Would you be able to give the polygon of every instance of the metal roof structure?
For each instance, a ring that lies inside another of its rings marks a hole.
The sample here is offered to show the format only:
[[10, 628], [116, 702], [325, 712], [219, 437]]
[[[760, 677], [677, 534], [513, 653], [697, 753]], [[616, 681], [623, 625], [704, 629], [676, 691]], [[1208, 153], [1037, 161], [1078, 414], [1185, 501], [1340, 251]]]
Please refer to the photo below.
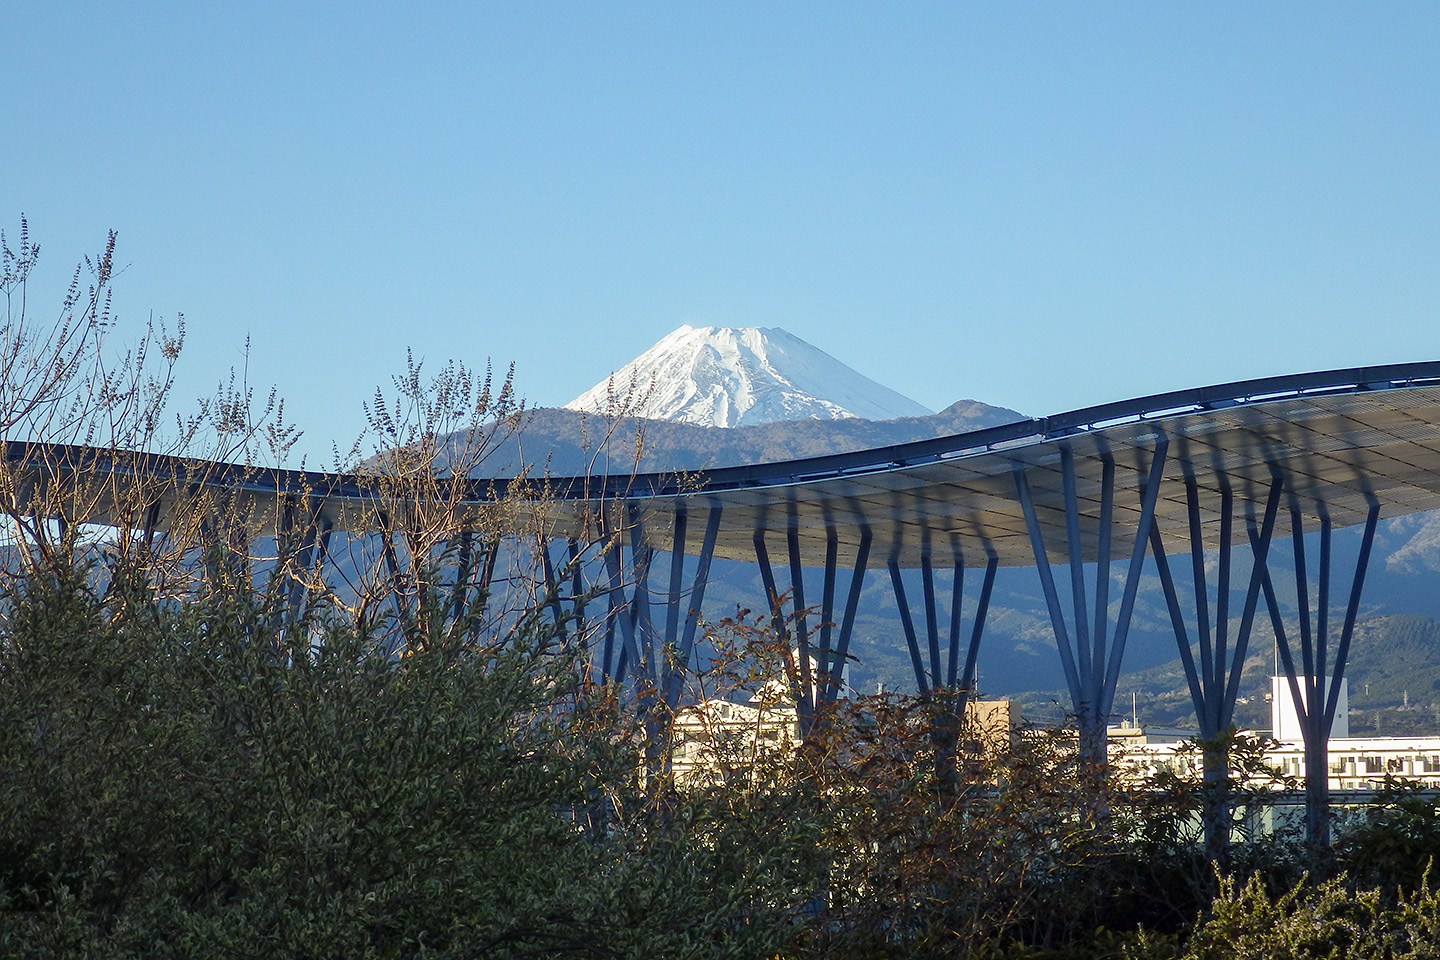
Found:
[[[1261, 504], [1277, 473], [1310, 520], [1325, 514], [1336, 527], [1363, 523], [1371, 502], [1379, 502], [1383, 518], [1440, 508], [1440, 362], [1426, 362], [1247, 381], [1083, 409], [1072, 413], [876, 450], [700, 473], [691, 492], [677, 493], [670, 477], [636, 477], [628, 485], [628, 494], [649, 501], [648, 535], [668, 531], [667, 513], [682, 505], [722, 505], [725, 517], [715, 548], [716, 556], [752, 560], [754, 530], [780, 536], [794, 527], [806, 565], [823, 565], [827, 537], [853, 549], [867, 529], [876, 554], [915, 567], [926, 550], [948, 554], [953, 542], [971, 562], [994, 554], [1002, 565], [1034, 565], [1035, 559], [1016, 485], [1015, 470], [1025, 471], [1047, 545], [1063, 543], [1065, 532], [1062, 456], [1073, 456], [1087, 562], [1095, 560], [1101, 481], [1107, 459], [1116, 466], [1114, 510], [1117, 526], [1109, 548], [1114, 559], [1129, 555], [1140, 516], [1140, 491], [1148, 464], [1162, 438], [1169, 444], [1155, 523], [1167, 547], [1188, 548], [1190, 532], [1184, 486], [1187, 479], [1217, 498], [1225, 487], [1244, 503]], [[1203, 506], [1202, 529], [1206, 548], [1218, 547], [1221, 527], [1215, 508]], [[686, 552], [700, 550], [699, 532], [691, 532]], [[1239, 524], [1230, 535], [1235, 543], [1246, 535]]]
[[[647, 538], [657, 549], [669, 549], [674, 513], [722, 507], [723, 516], [714, 555], [751, 561], [755, 531], [782, 538], [795, 529], [805, 565], [821, 566], [830, 539], [851, 550], [868, 534], [876, 556], [916, 567], [925, 552], [948, 553], [955, 545], [971, 563], [995, 555], [1001, 565], [1033, 565], [1035, 559], [1014, 477], [1017, 469], [1026, 475], [1047, 545], [1065, 536], [1063, 458], [1073, 458], [1082, 537], [1094, 542], [1106, 461], [1115, 464], [1113, 559], [1131, 552], [1145, 470], [1161, 441], [1169, 445], [1155, 522], [1167, 547], [1189, 546], [1190, 539], [1184, 483], [1216, 495], [1225, 487], [1244, 503], [1260, 503], [1277, 473], [1311, 520], [1325, 514], [1336, 527], [1363, 522], [1372, 501], [1386, 518], [1440, 508], [1440, 362], [1423, 362], [1260, 379], [1163, 394], [902, 445], [805, 459], [676, 474], [619, 477], [559, 477], [527, 485], [537, 496], [563, 504], [552, 512], [556, 536], [582, 536], [576, 518], [624, 501], [639, 508]], [[377, 498], [404, 496], [371, 476], [240, 466], [164, 456], [70, 447], [43, 447], [11, 442], [9, 458], [87, 473], [137, 472], [221, 491], [248, 504], [252, 517], [274, 512], [277, 499], [304, 500], [315, 505], [335, 529], [350, 529]], [[456, 481], [436, 483], [435, 490], [464, 504], [487, 505], [514, 492], [511, 480]], [[1214, 509], [1202, 506], [1202, 533], [1206, 547], [1218, 547], [1220, 532]], [[702, 550], [703, 531], [693, 524], [684, 547], [692, 556]], [[89, 520], [108, 523], [105, 504], [97, 501]], [[1091, 543], [1084, 559], [1094, 561], [1098, 546]]]

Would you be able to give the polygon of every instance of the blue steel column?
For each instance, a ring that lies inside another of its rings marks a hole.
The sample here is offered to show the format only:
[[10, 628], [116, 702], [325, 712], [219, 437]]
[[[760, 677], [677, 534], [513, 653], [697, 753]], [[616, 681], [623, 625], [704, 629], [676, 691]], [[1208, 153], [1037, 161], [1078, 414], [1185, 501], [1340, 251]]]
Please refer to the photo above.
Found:
[[757, 529], [754, 533], [752, 539], [756, 559], [766, 596], [767, 605], [770, 615], [772, 628], [777, 638], [783, 636], [784, 620], [779, 594], [765, 540], [765, 530]]
[[1106, 660], [1109, 596], [1109, 581], [1111, 560], [1115, 465], [1112, 457], [1106, 456], [1102, 462], [1101, 497], [1094, 587], [1095, 591], [1092, 662], [1091, 670], [1092, 684], [1089, 694], [1103, 723], [1108, 717], [1108, 704], [1104, 695], [1105, 683], [1108, 673], [1108, 664]]
[[[676, 659], [681, 667], [688, 666], [691, 660], [712, 560], [722, 518], [722, 506], [716, 502], [709, 509], [706, 527], [696, 568]], [[672, 708], [678, 703], [680, 691], [678, 670], [667, 692], [667, 701]], [[673, 597], [672, 603], [678, 602]]]
[[[642, 662], [636, 641], [635, 623], [624, 594], [622, 543], [619, 531], [612, 530], [602, 521], [602, 534], [605, 538], [604, 559], [607, 602], [607, 632], [604, 680], [623, 684], [630, 667]], [[619, 626], [621, 644], [618, 651], [613, 649], [614, 629]]]
[[1364, 530], [1339, 644], [1335, 659], [1334, 680], [1325, 703], [1325, 729], [1328, 733], [1337, 710], [1340, 684], [1343, 680], [1368, 568], [1379, 517], [1380, 503], [1371, 497]]
[[1322, 504], [1319, 508], [1321, 529], [1317, 591], [1317, 604], [1315, 614], [1316, 628], [1316, 637], [1322, 641], [1316, 644], [1316, 678], [1325, 678], [1328, 674], [1328, 616], [1331, 563], [1331, 540], [1332, 526], [1328, 513]]
[[1176, 638], [1177, 647], [1199, 726], [1202, 738], [1206, 737], [1207, 713], [1203, 706], [1206, 698], [1200, 683], [1200, 672], [1195, 662], [1191, 642], [1166, 552], [1158, 529], [1153, 527], [1150, 532], [1151, 549]]
[[1075, 709], [1079, 712], [1083, 697], [1075, 660], [1071, 648], [1068, 631], [1034, 504], [1031, 489], [1023, 467], [1017, 466], [1014, 471], [1014, 477], [1041, 583], [1042, 589], [1050, 615], [1068, 691]]
[[1106, 726], [1131, 621], [1147, 544], [1154, 531], [1154, 512], [1167, 458], [1168, 440], [1160, 436], [1140, 491], [1141, 515], [1126, 575], [1126, 584], [1114, 630], [1107, 638], [1109, 558], [1112, 539], [1114, 467], [1108, 454], [1102, 457], [1101, 498], [1096, 550], [1104, 549], [1105, 559], [1097, 563], [1095, 590], [1095, 629], [1092, 634], [1083, 565], [1083, 551], [1074, 456], [1068, 444], [1062, 447], [1061, 468], [1076, 647], [1072, 648], [1065, 610], [1061, 605], [1026, 470], [1018, 464], [1013, 471], [1016, 486], [1077, 721], [1082, 759], [1096, 769], [1106, 762]]
[[861, 536], [851, 574], [845, 609], [840, 626], [835, 654], [827, 670], [828, 680], [824, 695], [825, 702], [832, 703], [837, 699], [843, 677], [850, 643], [873, 539], [873, 534], [869, 526], [861, 526]]
[[[379, 517], [379, 535], [381, 539], [383, 559], [389, 576], [392, 601], [396, 616], [402, 624], [406, 617], [405, 603], [403, 595], [404, 583], [394, 543], [394, 533], [388, 514], [381, 510]], [[404, 641], [403, 632], [400, 636], [392, 638], [386, 652], [393, 655]]]
[[153, 549], [155, 536], [159, 521], [162, 505], [161, 499], [157, 498], [151, 502], [145, 510], [143, 524], [143, 541], [148, 549]]
[[[765, 529], [757, 528], [753, 535], [753, 546], [770, 610], [772, 630], [777, 639], [784, 640], [786, 635], [783, 605], [765, 540]], [[807, 639], [796, 637], [800, 644], [794, 676], [788, 678], [797, 704], [797, 715], [802, 735], [808, 732], [810, 719], [813, 713], [813, 695], [804, 680], [811, 675], [808, 664], [809, 648]], [[798, 613], [800, 608], [796, 602], [803, 602], [803, 584], [798, 567], [798, 545], [792, 526], [787, 533], [787, 546], [790, 551], [792, 586], [791, 599], [797, 613], [796, 620], [797, 632], [803, 629], [803, 619]], [[798, 598], [794, 593], [797, 583], [801, 592]]]
[[567, 634], [560, 585], [550, 553], [550, 541], [541, 537], [537, 543], [542, 562], [542, 570], [546, 593], [546, 605], [550, 608], [557, 639], [563, 647]]
[[493, 576], [498, 557], [501, 542], [498, 536], [491, 539], [486, 548], [486, 554], [479, 586], [481, 590], [488, 593], [493, 582]]
[[811, 650], [808, 633], [805, 592], [797, 525], [792, 504], [790, 522], [787, 528], [787, 549], [792, 601], [795, 612], [797, 641], [796, 670], [799, 680], [799, 694], [797, 698], [797, 716], [803, 737], [809, 731], [814, 710], [814, 690], [811, 661]]
[[1338, 646], [1335, 652], [1332, 675], [1327, 676], [1325, 669], [1329, 658], [1328, 613], [1332, 530], [1328, 517], [1322, 511], [1320, 533], [1320, 564], [1316, 607], [1312, 616], [1317, 629], [1311, 634], [1312, 612], [1310, 608], [1303, 539], [1303, 520], [1297, 503], [1292, 505], [1291, 521], [1296, 573], [1298, 617], [1301, 639], [1304, 675], [1298, 674], [1275, 590], [1267, 569], [1263, 579], [1263, 590], [1275, 636], [1277, 648], [1301, 730], [1305, 757], [1306, 825], [1307, 841], [1318, 848], [1330, 845], [1328, 747], [1372, 549], [1380, 508], [1379, 502], [1371, 497]]
[[564, 540], [565, 566], [561, 569], [567, 574], [568, 582], [558, 577], [548, 542], [542, 542], [541, 547], [548, 600], [559, 641], [563, 644], [572, 637], [578, 642], [584, 658], [583, 676], [588, 677], [593, 666], [593, 643], [588, 634], [584, 618], [585, 590], [581, 550], [577, 541], [572, 538]]
[[631, 545], [632, 589], [629, 605], [629, 615], [623, 619], [629, 622], [634, 632], [634, 643], [639, 658], [632, 668], [637, 679], [653, 689], [658, 680], [655, 645], [655, 633], [652, 620], [649, 587], [649, 580], [653, 550], [646, 542], [638, 507], [631, 506], [628, 511], [628, 521]]
[[[1163, 435], [1157, 443], [1141, 495], [1141, 514], [1128, 563], [1120, 608], [1117, 613], [1110, 650], [1099, 698], [1099, 712], [1102, 720], [1108, 720], [1112, 707], [1143, 568], [1149, 532], [1155, 529], [1154, 518], [1167, 457], [1168, 441]], [[1103, 653], [1095, 659], [1097, 666], [1105, 662]], [[1112, 487], [1111, 496], [1113, 501], [1113, 471], [1109, 475]], [[1108, 537], [1103, 541], [1108, 547]]]
[[[496, 536], [481, 544], [484, 555], [476, 588], [479, 594], [488, 598], [493, 582], [495, 569], [502, 540]], [[471, 643], [477, 643], [485, 622], [482, 617], [475, 617], [470, 624], [469, 639]]]
[[[593, 643], [590, 639], [585, 618], [586, 594], [583, 572], [582, 551], [578, 541], [572, 538], [567, 541], [567, 562], [571, 571], [571, 579], [570, 594], [572, 602], [571, 615], [574, 621], [575, 635], [580, 638], [583, 645], [593, 648]], [[593, 654], [593, 649], [587, 651], [587, 661]]]
[[[606, 606], [604, 618], [604, 637], [600, 663], [600, 680], [602, 684], [607, 684], [614, 680], [618, 681], [619, 660], [620, 652], [616, 647], [616, 630], [619, 614], [618, 585], [620, 561], [618, 556], [612, 557], [619, 549], [618, 541], [613, 538], [605, 541], [605, 524], [601, 521], [601, 536], [603, 543], [600, 556], [601, 573], [603, 577]], [[624, 645], [621, 638], [621, 650]]]
[[673, 655], [678, 647], [686, 539], [688, 524], [688, 511], [684, 505], [678, 505], [674, 514], [670, 558], [669, 581], [666, 609], [666, 625], [663, 642], [662, 673], [667, 696], [671, 686], [671, 678], [674, 673]]
[[934, 579], [933, 555], [927, 546], [922, 546], [921, 563], [922, 595], [926, 625], [926, 649], [922, 650], [898, 559], [893, 556], [886, 561], [919, 692], [924, 698], [943, 690], [973, 696], [976, 665], [999, 559], [991, 550], [987, 554], [988, 560], [971, 628], [963, 669], [960, 662], [960, 637], [963, 624], [963, 606], [965, 563], [957, 538], [951, 540], [953, 564], [952, 589], [948, 629], [948, 659], [943, 657], [940, 646], [939, 607]]
[[[1196, 626], [1202, 658], [1198, 667], [1191, 651], [1191, 644], [1166, 557], [1157, 530], [1151, 532], [1155, 558], [1170, 611], [1178, 648], [1194, 703], [1202, 739], [1213, 739], [1223, 731], [1231, 718], [1259, 591], [1264, 578], [1265, 564], [1283, 486], [1283, 478], [1273, 478], [1266, 500], [1262, 523], [1254, 539], [1256, 558], [1247, 590], [1245, 607], [1233, 655], [1218, 646], [1212, 652], [1205, 641], [1219, 625], [1211, 623], [1204, 599], [1208, 591], [1204, 575], [1204, 544], [1197, 529], [1192, 529], [1190, 548], [1192, 559], [1199, 558], [1198, 570], [1201, 578], [1196, 589], [1197, 608]], [[1227, 610], [1230, 586], [1228, 563], [1217, 570], [1217, 612]], [[1198, 512], [1198, 492], [1192, 486], [1187, 491], [1193, 515]], [[1224, 507], [1233, 507], [1233, 498], [1221, 496]]]
[[315, 554], [314, 563], [310, 564], [311, 582], [302, 584], [300, 608], [294, 618], [302, 622], [310, 616], [310, 612], [315, 603], [315, 591], [311, 584], [323, 580], [326, 562], [330, 559], [330, 538], [334, 533], [334, 524], [321, 513], [321, 507], [317, 504], [315, 508], [315, 517], [321, 534], [315, 539]]
[[[998, 556], [991, 552], [988, 558], [967, 649], [964, 667], [956, 687], [954, 662], [952, 659], [950, 682], [951, 687], [966, 692], [967, 696], [973, 696], [975, 692], [979, 649], [982, 637], [999, 562]], [[960, 567], [957, 561], [957, 572]]]
[[[1197, 666], [1165, 550], [1157, 529], [1150, 528], [1154, 556], [1200, 730], [1206, 792], [1203, 820], [1207, 845], [1213, 858], [1222, 858], [1229, 839], [1230, 806], [1225, 786], [1229, 776], [1229, 754], [1220, 737], [1231, 725], [1260, 591], [1266, 575], [1266, 563], [1284, 483], [1283, 476], [1273, 475], [1259, 529], [1252, 534], [1254, 561], [1232, 653], [1226, 641], [1228, 624], [1210, 621], [1204, 563], [1204, 542], [1198, 519], [1200, 506], [1198, 486], [1187, 476], [1186, 488], [1192, 567], [1195, 573], [1196, 627], [1202, 661]], [[1231, 569], [1228, 550], [1224, 549], [1217, 569], [1216, 617], [1228, 615]], [[1233, 528], [1234, 498], [1226, 486], [1221, 488], [1221, 535], [1229, 536]], [[1213, 635], [1216, 642], [1212, 650], [1207, 640]]]
[[[1194, 594], [1200, 663], [1201, 688], [1207, 692], [1211, 689], [1214, 674], [1211, 641], [1212, 621], [1208, 606], [1208, 592], [1203, 549], [1203, 532], [1199, 514], [1200, 502], [1198, 487], [1193, 473], [1187, 470], [1185, 480], [1191, 551], [1192, 587]], [[1202, 703], [1196, 703], [1196, 709], [1204, 715], [1198, 717], [1203, 739], [1216, 736], [1208, 698]], [[1228, 581], [1223, 581], [1218, 589], [1228, 592]]]
[[826, 509], [826, 549], [824, 561], [818, 642], [819, 675], [817, 679], [817, 701], [824, 702], [827, 698], [831, 682], [839, 683], [838, 679], [831, 676], [832, 665], [831, 657], [834, 621], [834, 606], [838, 560], [838, 539], [833, 520]]
[[291, 593], [287, 578], [293, 575], [295, 560], [296, 525], [294, 497], [282, 496], [277, 499], [274, 537], [275, 559], [268, 574], [266, 592], [284, 599], [283, 603], [277, 605], [270, 616], [271, 631], [276, 635], [274, 642], [279, 643], [282, 632], [287, 630], [293, 622], [289, 601]]
[[[1086, 599], [1086, 586], [1083, 570], [1084, 548], [1079, 525], [1079, 512], [1073, 451], [1068, 443], [1060, 447], [1062, 476], [1066, 523], [1066, 538], [1069, 566], [1076, 647], [1075, 654], [1081, 694], [1076, 706], [1083, 744], [1086, 731], [1104, 733], [1105, 719], [1097, 715], [1093, 687], [1091, 641]], [[1095, 760], [1103, 762], [1103, 756], [1096, 756]]]
[[926, 675], [918, 643], [918, 639], [906, 593], [898, 558], [892, 554], [887, 560], [887, 565], [912, 665], [916, 680], [917, 691], [923, 698], [930, 694], [932, 686]]
[[[932, 688], [943, 685], [939, 640], [938, 615], [934, 579], [933, 560], [929, 544], [928, 528], [925, 532], [926, 541], [921, 558], [922, 591], [925, 613], [928, 650], [930, 661], [930, 673]], [[956, 584], [953, 592], [958, 593], [959, 584]]]
[[672, 538], [666, 624], [660, 678], [666, 705], [673, 710], [679, 702], [685, 672], [689, 664], [720, 521], [722, 508], [712, 504], [690, 591], [684, 591], [684, 563], [688, 526], [688, 510], [683, 505], [677, 508]]
[[295, 561], [296, 574], [288, 600], [291, 623], [303, 622], [308, 616], [313, 597], [312, 583], [320, 578], [327, 555], [332, 524], [322, 516], [322, 502], [316, 501], [309, 509], [306, 525]]
[[948, 630], [948, 656], [947, 667], [944, 677], [944, 685], [951, 690], [956, 689], [961, 627], [960, 623], [964, 590], [964, 562], [958, 539], [952, 534], [951, 541], [952, 569], [952, 590], [949, 629]]
[[[1225, 672], [1230, 661], [1228, 657], [1229, 612], [1232, 577], [1232, 551], [1230, 539], [1233, 533], [1233, 492], [1227, 483], [1221, 490], [1220, 540], [1218, 549], [1216, 611], [1213, 627], [1212, 683], [1215, 690], [1224, 690], [1229, 684], [1230, 677]], [[1212, 698], [1211, 703], [1215, 714], [1212, 725], [1222, 732], [1228, 728], [1223, 716], [1227, 700], [1222, 696]], [[1243, 667], [1243, 657], [1234, 661], [1233, 677], [1237, 680]]]

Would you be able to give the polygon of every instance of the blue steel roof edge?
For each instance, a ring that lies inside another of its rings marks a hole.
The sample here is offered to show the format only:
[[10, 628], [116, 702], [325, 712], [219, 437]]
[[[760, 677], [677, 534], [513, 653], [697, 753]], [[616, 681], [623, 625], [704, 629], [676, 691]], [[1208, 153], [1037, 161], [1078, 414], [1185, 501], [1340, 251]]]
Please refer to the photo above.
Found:
[[[539, 477], [517, 481], [535, 489], [540, 497], [580, 501], [692, 496], [737, 489], [779, 486], [935, 462], [993, 450], [1000, 445], [1025, 446], [1125, 424], [1285, 399], [1440, 385], [1440, 361], [1421, 361], [1260, 378], [1144, 396], [952, 435], [877, 448], [785, 461], [702, 470], [603, 477]], [[9, 463], [38, 459], [62, 468], [145, 472], [156, 478], [185, 479], [209, 486], [301, 497], [372, 499], [382, 496], [383, 479], [365, 474], [336, 474], [215, 462], [170, 455], [13, 440], [5, 444]], [[516, 480], [504, 479], [437, 480], [440, 490], [456, 482], [466, 484], [465, 500], [492, 501], [507, 494]]]

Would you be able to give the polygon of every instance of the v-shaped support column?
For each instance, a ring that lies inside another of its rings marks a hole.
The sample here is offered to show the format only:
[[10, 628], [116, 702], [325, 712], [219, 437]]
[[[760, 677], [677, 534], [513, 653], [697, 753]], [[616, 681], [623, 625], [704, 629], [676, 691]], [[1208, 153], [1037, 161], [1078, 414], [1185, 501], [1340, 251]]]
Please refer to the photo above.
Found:
[[[1196, 637], [1192, 643], [1165, 551], [1157, 530], [1150, 531], [1155, 559], [1200, 730], [1206, 799], [1203, 815], [1207, 844], [1213, 858], [1222, 858], [1229, 840], [1230, 808], [1226, 785], [1229, 779], [1229, 751], [1221, 736], [1230, 730], [1268, 554], [1284, 480], [1275, 474], [1266, 496], [1263, 516], [1257, 528], [1252, 510], [1249, 520], [1254, 560], [1232, 652], [1229, 641], [1229, 613], [1232, 588], [1232, 537], [1237, 503], [1227, 479], [1221, 477], [1214, 617], [1210, 612], [1201, 511], [1201, 492], [1193, 476], [1187, 474], [1185, 483], [1194, 592]], [[1198, 665], [1192, 646], [1199, 649]]]
[[[839, 561], [839, 544], [835, 524], [827, 518], [825, 554], [818, 629], [812, 644], [805, 580], [798, 531], [792, 504], [787, 520], [785, 543], [796, 644], [791, 683], [802, 738], [811, 732], [816, 705], [835, 703], [844, 684], [844, 674], [873, 537], [869, 526], [861, 524], [860, 539], [851, 569], [845, 607], [836, 629], [835, 607]], [[780, 592], [767, 547], [763, 523], [754, 533], [753, 544], [776, 636], [784, 636], [785, 620]], [[856, 506], [855, 516], [863, 515]]]
[[1060, 600], [1026, 469], [1016, 465], [1014, 477], [1077, 722], [1082, 762], [1098, 768], [1106, 763], [1106, 723], [1111, 709], [1138, 588], [1147, 542], [1154, 530], [1155, 507], [1165, 467], [1168, 442], [1162, 434], [1154, 450], [1140, 490], [1140, 512], [1120, 607], [1111, 633], [1107, 628], [1115, 478], [1115, 463], [1108, 454], [1102, 458], [1093, 596], [1094, 621], [1090, 617], [1090, 597], [1084, 574], [1084, 551], [1074, 455], [1068, 443], [1060, 446], [1066, 537], [1073, 617], [1069, 623]]
[[625, 563], [621, 531], [602, 527], [604, 581], [598, 592], [605, 594], [607, 605], [599, 666], [601, 682], [624, 682], [628, 677], [651, 688], [673, 710], [681, 698], [685, 673], [693, 656], [708, 578], [723, 515], [721, 504], [711, 504], [706, 514], [706, 523], [689, 590], [684, 587], [690, 512], [686, 505], [676, 507], [669, 551], [668, 591], [664, 594], [664, 633], [658, 635], [652, 618], [650, 576], [654, 549], [648, 545], [641, 519], [634, 508], [627, 512], [629, 563]]
[[1371, 497], [1340, 636], [1332, 657], [1329, 613], [1331, 578], [1331, 521], [1323, 506], [1319, 509], [1319, 563], [1316, 601], [1312, 609], [1307, 571], [1303, 519], [1298, 502], [1291, 503], [1291, 528], [1303, 673], [1298, 671], [1268, 569], [1263, 576], [1263, 587], [1280, 658], [1300, 726], [1304, 748], [1307, 841], [1318, 848], [1330, 845], [1328, 743], [1331, 737], [1380, 510], [1379, 502]]
[[844, 684], [845, 669], [874, 534], [868, 526], [862, 526], [860, 539], [851, 568], [844, 610], [838, 626], [838, 635], [835, 630], [835, 598], [839, 553], [838, 539], [832, 525], [828, 531], [819, 629], [820, 697], [823, 703], [835, 703]]
[[966, 564], [957, 538], [951, 538], [950, 549], [952, 563], [951, 594], [946, 645], [942, 649], [933, 557], [929, 544], [922, 546], [920, 571], [923, 608], [926, 631], [926, 648], [922, 653], [902, 571], [895, 555], [888, 558], [887, 565], [919, 692], [922, 697], [928, 697], [938, 690], [973, 694], [979, 649], [999, 561], [993, 552], [989, 554], [962, 664], [961, 658], [962, 610]]

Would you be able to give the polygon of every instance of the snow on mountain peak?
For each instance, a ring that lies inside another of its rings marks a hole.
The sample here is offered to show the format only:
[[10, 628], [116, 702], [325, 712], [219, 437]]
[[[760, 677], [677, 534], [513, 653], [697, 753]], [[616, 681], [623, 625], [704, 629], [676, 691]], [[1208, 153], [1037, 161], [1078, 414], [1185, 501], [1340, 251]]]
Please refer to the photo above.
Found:
[[880, 420], [930, 414], [923, 406], [865, 377], [824, 352], [782, 329], [750, 327], [685, 327], [675, 330], [628, 364], [564, 406], [569, 409], [605, 413], [622, 411], [633, 416], [727, 427], [786, 420], [858, 418]]

